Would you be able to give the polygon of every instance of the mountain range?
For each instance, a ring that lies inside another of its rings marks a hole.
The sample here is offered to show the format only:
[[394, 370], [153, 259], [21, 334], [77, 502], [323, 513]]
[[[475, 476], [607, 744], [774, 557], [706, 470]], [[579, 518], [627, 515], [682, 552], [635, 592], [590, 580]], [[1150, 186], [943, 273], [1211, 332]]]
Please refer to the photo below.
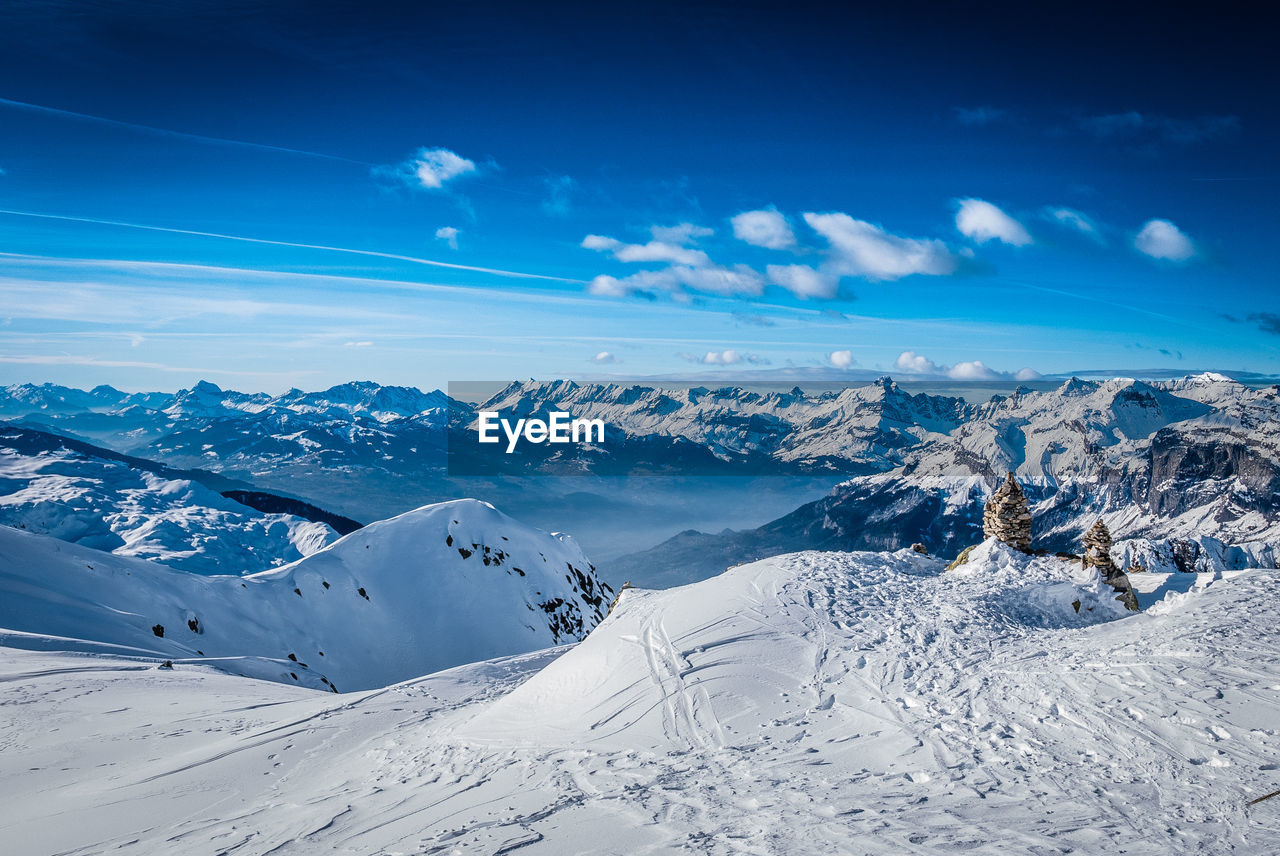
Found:
[[[981, 503], [1008, 471], [1016, 475], [1032, 504], [1034, 545], [1049, 550], [1075, 550], [1082, 531], [1102, 516], [1119, 541], [1134, 542], [1132, 563], [1181, 568], [1273, 564], [1280, 538], [1280, 411], [1276, 387], [1254, 388], [1214, 373], [1167, 380], [1067, 380], [1048, 390], [1019, 387], [983, 400], [911, 391], [887, 378], [847, 389], [821, 392], [694, 387], [665, 389], [633, 383], [514, 382], [478, 405], [408, 388], [354, 382], [311, 394], [295, 390], [276, 396], [228, 391], [205, 382], [173, 394], [126, 394], [103, 386], [87, 392], [46, 385], [7, 387], [0, 396], [0, 413], [11, 417], [10, 425], [70, 434], [176, 467], [199, 467], [360, 519], [380, 519], [420, 504], [472, 493], [494, 497], [539, 524], [581, 528], [591, 548], [630, 544], [632, 550], [609, 553], [600, 565], [608, 579], [664, 586], [699, 579], [736, 563], [794, 549], [894, 549], [918, 542], [946, 557], [981, 539]], [[539, 446], [512, 461], [488, 448], [483, 453], [507, 468], [473, 473], [475, 414], [489, 409], [515, 419], [556, 409], [607, 423], [609, 441], [597, 448]], [[808, 477], [803, 500], [785, 487], [757, 510], [751, 498], [770, 495], [723, 479], [726, 474], [789, 487]], [[836, 485], [825, 497], [807, 502], [823, 478]], [[720, 527], [697, 531], [700, 510]]]

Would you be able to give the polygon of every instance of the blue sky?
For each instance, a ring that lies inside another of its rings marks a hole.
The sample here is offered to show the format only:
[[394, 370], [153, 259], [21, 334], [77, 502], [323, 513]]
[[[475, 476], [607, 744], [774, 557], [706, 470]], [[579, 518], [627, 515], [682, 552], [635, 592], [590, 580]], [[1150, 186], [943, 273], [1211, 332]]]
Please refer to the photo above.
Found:
[[280, 3], [95, 4], [12, 2], [0, 13], [0, 382], [112, 383], [125, 389], [173, 389], [203, 378], [240, 389], [314, 388], [355, 378], [436, 388], [452, 380], [699, 372], [737, 380], [753, 372], [984, 379], [1098, 369], [1230, 370], [1280, 375], [1280, 306], [1273, 261], [1277, 228], [1277, 74], [1265, 28], [1229, 3], [1195, 15], [1135, 5], [1047, 14], [998, 4], [943, 13], [924, 5], [833, 13], [815, 4], [708, 3], [601, 9], [589, 4], [416, 6]]

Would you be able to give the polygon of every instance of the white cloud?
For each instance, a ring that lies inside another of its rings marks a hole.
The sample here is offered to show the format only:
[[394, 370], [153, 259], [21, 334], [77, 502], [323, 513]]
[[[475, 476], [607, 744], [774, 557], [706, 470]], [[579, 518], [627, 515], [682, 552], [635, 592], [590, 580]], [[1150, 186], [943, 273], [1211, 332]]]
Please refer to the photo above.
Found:
[[677, 267], [669, 269], [680, 284], [695, 290], [725, 296], [757, 296], [762, 293], [765, 283], [764, 279], [758, 272], [746, 265], [736, 265], [732, 268], [716, 266], [696, 268], [692, 267]]
[[1102, 228], [1093, 218], [1075, 209], [1061, 207], [1059, 208], [1046, 208], [1044, 212], [1045, 217], [1062, 226], [1076, 231], [1101, 245], [1106, 243]]
[[435, 233], [435, 238], [446, 242], [454, 250], [458, 249], [458, 239], [459, 231], [456, 227], [446, 226], [438, 229]]
[[828, 355], [828, 359], [831, 365], [839, 369], [848, 369], [856, 365], [856, 360], [854, 359], [850, 350], [837, 350], [832, 352]]
[[734, 234], [736, 238], [752, 245], [772, 249], [785, 249], [796, 245], [796, 239], [790, 225], [782, 214], [773, 209], [764, 209], [743, 212], [731, 218]]
[[582, 248], [600, 251], [607, 251], [622, 246], [622, 242], [616, 239], [602, 235], [588, 234], [582, 241], [580, 245]]
[[1096, 235], [1098, 231], [1096, 224], [1087, 216], [1077, 210], [1066, 208], [1049, 209], [1049, 216], [1061, 224], [1068, 226], [1088, 235]]
[[973, 198], [957, 200], [959, 207], [956, 217], [956, 227], [964, 235], [981, 244], [993, 239], [1015, 246], [1023, 246], [1032, 243], [1032, 238], [1021, 224], [998, 207], [984, 200]]
[[947, 373], [948, 377], [955, 380], [991, 380], [998, 379], [1002, 376], [988, 367], [980, 360], [957, 362]]
[[666, 241], [653, 240], [645, 244], [628, 244], [607, 236], [597, 235], [587, 235], [580, 245], [586, 249], [611, 252], [617, 260], [630, 263], [661, 262], [681, 265], [696, 266], [711, 265], [710, 258], [702, 251]]
[[981, 360], [963, 361], [951, 366], [937, 363], [913, 351], [908, 350], [901, 353], [895, 361], [895, 369], [900, 372], [913, 375], [964, 381], [993, 380], [1015, 380], [1024, 381], [1040, 379], [1042, 375], [1034, 369], [1026, 367], [1014, 373], [998, 371], [987, 366]]
[[650, 228], [651, 234], [655, 240], [663, 243], [683, 245], [695, 241], [699, 238], [714, 236], [714, 230], [687, 222], [683, 222], [675, 226], [665, 227], [655, 225]]
[[901, 371], [914, 374], [945, 374], [945, 368], [912, 351], [905, 351], [900, 354], [895, 362], [895, 368]]
[[1173, 222], [1161, 219], [1152, 219], [1145, 224], [1134, 240], [1134, 246], [1140, 252], [1153, 258], [1172, 261], [1186, 261], [1196, 254], [1195, 244]]
[[136, 332], [128, 334], [130, 346], [136, 348], [146, 341], [144, 336]]
[[344, 343], [344, 347], [371, 347], [374, 342], [365, 340], [363, 341], [349, 341]]
[[942, 242], [934, 239], [915, 239], [896, 236], [868, 222], [856, 220], [844, 213], [804, 213], [804, 220], [831, 244], [833, 255], [831, 266], [834, 273], [862, 277], [873, 280], [894, 280], [914, 274], [945, 275], [952, 273], [956, 267], [956, 259]]
[[721, 352], [708, 352], [704, 357], [702, 361], [706, 364], [717, 364], [730, 365], [735, 364], [741, 361], [741, 357], [736, 350], [728, 349]]
[[768, 265], [766, 271], [769, 281], [786, 289], [801, 298], [819, 298], [830, 299], [837, 295], [838, 278], [806, 265], [794, 264], [796, 265]]
[[474, 162], [444, 148], [421, 148], [416, 154], [401, 164], [394, 170], [409, 186], [427, 189], [440, 189], [449, 181], [463, 175], [477, 171]]
[[591, 362], [599, 364], [613, 364], [618, 362], [618, 361], [614, 354], [608, 351], [601, 351], [591, 358]]
[[744, 353], [731, 348], [721, 351], [710, 351], [702, 355], [686, 353], [680, 353], [679, 357], [688, 361], [704, 365], [735, 365], [744, 363], [751, 364], [769, 364], [768, 360], [761, 356], [753, 353]]
[[763, 290], [765, 280], [755, 271], [744, 264], [729, 268], [717, 266], [697, 267], [678, 265], [655, 271], [642, 271], [621, 279], [605, 275], [597, 276], [589, 286], [589, 293], [605, 296], [624, 296], [638, 292], [665, 291], [678, 298], [683, 288], [725, 296], [758, 296]]
[[598, 275], [589, 284], [587, 290], [589, 294], [606, 297], [626, 297], [635, 289], [630, 285], [617, 278], [606, 275]]

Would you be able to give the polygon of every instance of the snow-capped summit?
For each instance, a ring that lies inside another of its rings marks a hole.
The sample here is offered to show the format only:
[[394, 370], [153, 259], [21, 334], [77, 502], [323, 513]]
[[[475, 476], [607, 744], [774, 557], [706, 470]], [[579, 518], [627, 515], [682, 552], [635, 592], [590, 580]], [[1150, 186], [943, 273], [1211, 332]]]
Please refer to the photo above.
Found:
[[[3, 643], [17, 647], [47, 644], [47, 636], [74, 639], [78, 650], [129, 650], [163, 658], [205, 660], [235, 672], [240, 657], [280, 663], [270, 674], [252, 673], [291, 683], [309, 680], [346, 690], [382, 686], [460, 664], [553, 646], [580, 639], [605, 616], [612, 595], [569, 536], [545, 533], [522, 525], [479, 500], [460, 500], [429, 506], [368, 526], [291, 565], [247, 577], [193, 575], [153, 563], [112, 555], [0, 526], [0, 628], [20, 632]], [[22, 634], [37, 634], [40, 639], [24, 643]]]
[[294, 389], [272, 400], [274, 406], [287, 408], [297, 412], [310, 412], [323, 415], [334, 415], [331, 411], [341, 411], [351, 415], [366, 415], [382, 423], [417, 416], [426, 412], [446, 410], [452, 401], [440, 390], [424, 393], [415, 388], [396, 386], [382, 386], [372, 382], [364, 381], [341, 384], [319, 392], [304, 392]]

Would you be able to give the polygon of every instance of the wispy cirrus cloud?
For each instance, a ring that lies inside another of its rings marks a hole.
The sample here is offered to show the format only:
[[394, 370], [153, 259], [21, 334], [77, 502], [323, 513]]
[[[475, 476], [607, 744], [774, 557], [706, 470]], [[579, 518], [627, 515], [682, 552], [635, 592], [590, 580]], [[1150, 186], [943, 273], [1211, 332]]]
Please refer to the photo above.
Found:
[[1190, 118], [1178, 118], [1131, 110], [1115, 113], [1084, 116], [1078, 119], [1078, 125], [1084, 131], [1100, 139], [1140, 142], [1153, 142], [1186, 145], [1200, 143], [1233, 135], [1240, 131], [1239, 118], [1233, 115], [1207, 115]]
[[1009, 120], [1011, 116], [1010, 112], [1004, 109], [990, 106], [979, 106], [975, 107], [956, 107], [952, 108], [953, 117], [959, 124], [972, 127], [986, 126]]
[[214, 145], [247, 148], [263, 151], [358, 164], [371, 167], [375, 164], [341, 156], [302, 149], [279, 146], [250, 141], [211, 136], [131, 122], [0, 97], [0, 106], [28, 112], [125, 129], [151, 135], [187, 140]]
[[112, 220], [42, 213], [10, 209], [0, 209], [0, 215], [7, 215], [47, 220], [73, 222], [112, 226], [163, 233], [213, 238], [262, 245], [316, 250], [384, 259], [434, 267], [491, 274], [504, 277], [577, 283], [583, 282], [576, 279], [467, 265], [370, 250], [275, 240], [262, 238], [159, 226]]
[[548, 214], [559, 217], [569, 216], [573, 208], [573, 195], [578, 189], [578, 183], [570, 176], [566, 175], [546, 176], [542, 181], [547, 195], [541, 203], [542, 209]]
[[1100, 243], [1104, 241], [1099, 225], [1089, 216], [1075, 209], [1063, 207], [1044, 209], [1044, 216], [1051, 221], [1087, 236]]
[[175, 373], [230, 376], [278, 379], [300, 378], [317, 373], [307, 370], [283, 372], [234, 370], [224, 368], [180, 366], [148, 361], [106, 359], [89, 355], [61, 354], [50, 355], [34, 354], [0, 354], [0, 364], [94, 367], [99, 368], [130, 368]]

